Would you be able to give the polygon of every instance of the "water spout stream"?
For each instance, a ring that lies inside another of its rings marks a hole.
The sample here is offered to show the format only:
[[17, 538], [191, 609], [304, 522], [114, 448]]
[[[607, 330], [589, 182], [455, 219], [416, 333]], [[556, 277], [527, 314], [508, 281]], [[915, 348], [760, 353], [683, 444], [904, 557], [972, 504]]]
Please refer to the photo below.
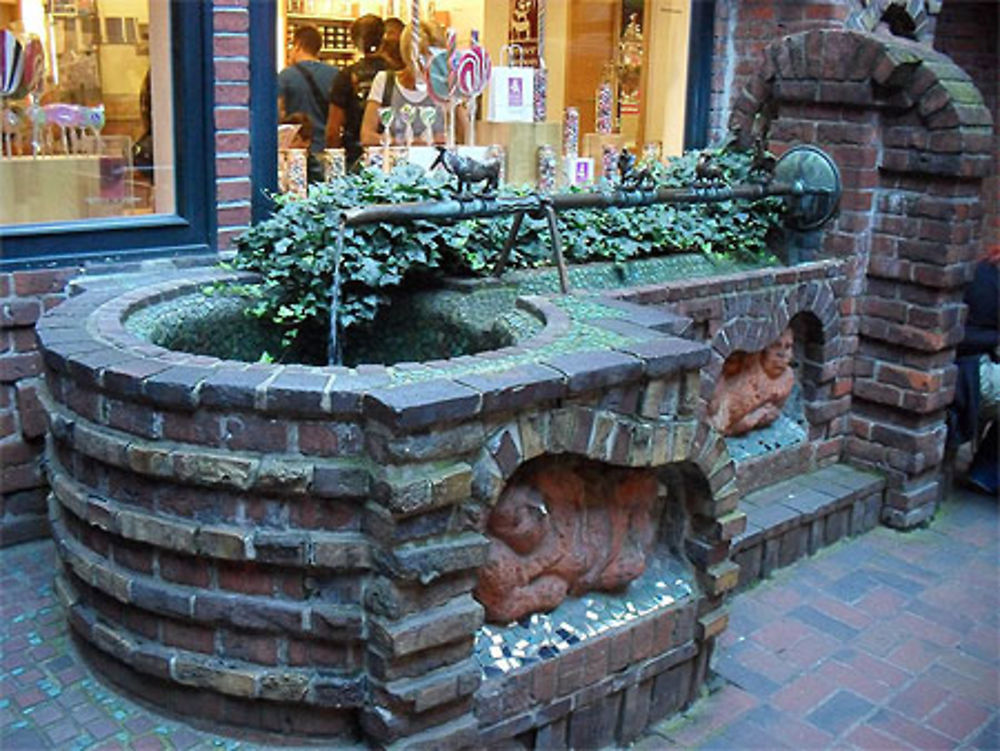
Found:
[[329, 303], [330, 307], [329, 316], [328, 365], [339, 365], [342, 361], [342, 347], [339, 335], [339, 308], [341, 288], [341, 265], [346, 227], [345, 217], [342, 213], [339, 219], [336, 242], [334, 249], [334, 265], [332, 282], [329, 292]]

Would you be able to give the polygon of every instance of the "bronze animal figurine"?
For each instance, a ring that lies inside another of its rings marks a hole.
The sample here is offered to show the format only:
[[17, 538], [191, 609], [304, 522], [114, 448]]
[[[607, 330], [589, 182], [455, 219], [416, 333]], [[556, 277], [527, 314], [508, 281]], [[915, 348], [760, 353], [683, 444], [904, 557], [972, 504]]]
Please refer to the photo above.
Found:
[[648, 166], [636, 170], [636, 156], [623, 147], [618, 159], [619, 181], [619, 186], [626, 190], [649, 189], [655, 187], [653, 176]]
[[498, 189], [501, 166], [499, 160], [492, 160], [485, 162], [462, 156], [441, 146], [438, 146], [439, 155], [429, 169], [434, 170], [440, 164], [446, 171], [456, 177], [458, 181], [456, 193], [459, 197], [465, 196], [472, 185], [486, 181], [485, 185], [477, 195], [485, 196], [494, 194]]
[[713, 154], [706, 151], [699, 155], [695, 168], [696, 183], [704, 186], [718, 185], [724, 182], [723, 175], [723, 170], [721, 166], [715, 162]]

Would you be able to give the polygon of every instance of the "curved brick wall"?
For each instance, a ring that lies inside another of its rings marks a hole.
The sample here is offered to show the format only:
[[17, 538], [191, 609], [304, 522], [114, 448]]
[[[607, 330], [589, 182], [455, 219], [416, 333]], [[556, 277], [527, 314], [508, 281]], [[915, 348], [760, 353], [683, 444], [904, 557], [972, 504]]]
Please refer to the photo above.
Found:
[[[188, 290], [219, 274], [192, 274], [127, 294], [92, 291], [66, 301], [38, 326], [46, 370], [41, 398], [49, 419], [50, 516], [61, 562], [57, 585], [75, 631], [101, 671], [154, 702], [217, 722], [295, 735], [361, 736], [378, 745], [404, 738], [408, 747], [452, 747], [513, 737], [527, 727], [551, 734], [570, 716], [588, 717], [595, 703], [626, 709], [625, 693], [640, 693], [666, 713], [686, 704], [699, 690], [714, 638], [726, 625], [723, 597], [736, 583], [738, 568], [728, 560], [730, 540], [746, 523], [736, 508], [739, 492], [725, 444], [698, 419], [699, 371], [711, 355], [709, 346], [675, 336], [690, 331], [689, 318], [607, 297], [523, 299], [547, 324], [538, 336], [513, 348], [448, 361], [353, 369], [235, 363], [164, 350], [127, 334], [121, 322], [134, 310]], [[679, 552], [693, 569], [696, 598], [635, 621], [619, 641], [633, 646], [617, 655], [634, 682], [604, 683], [600, 694], [575, 686], [586, 649], [573, 650], [546, 664], [562, 681], [562, 699], [546, 715], [535, 704], [496, 716], [482, 713], [495, 691], [517, 693], [503, 681], [485, 681], [472, 653], [483, 610], [470, 594], [489, 542], [482, 532], [489, 507], [516, 468], [535, 456], [571, 453], [619, 466], [653, 466], [676, 491], [687, 535]], [[631, 713], [618, 740], [628, 741], [657, 715]]]

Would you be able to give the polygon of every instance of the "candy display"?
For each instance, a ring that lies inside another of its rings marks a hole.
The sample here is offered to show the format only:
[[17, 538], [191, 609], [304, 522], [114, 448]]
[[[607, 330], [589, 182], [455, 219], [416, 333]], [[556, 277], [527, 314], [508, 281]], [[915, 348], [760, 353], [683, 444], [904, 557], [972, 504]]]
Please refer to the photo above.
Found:
[[613, 85], [611, 81], [605, 80], [600, 83], [596, 93], [596, 129], [599, 134], [609, 134], [613, 132], [614, 119], [613, 110]]
[[555, 149], [549, 145], [543, 145], [538, 148], [537, 175], [537, 183], [539, 190], [551, 192], [555, 190], [557, 181], [557, 155]]
[[342, 148], [329, 148], [324, 150], [322, 157], [324, 172], [324, 179], [328, 182], [337, 178], [342, 177], [346, 174], [346, 151]]
[[614, 146], [606, 143], [602, 148], [602, 175], [606, 180], [613, 181], [616, 179], [618, 171], [619, 150]]
[[534, 117], [534, 122], [544, 122], [547, 118], [547, 86], [548, 80], [546, 68], [540, 67], [534, 70], [534, 84], [533, 95]]
[[572, 158], [576, 158], [579, 154], [580, 133], [579, 112], [576, 107], [567, 107], [564, 112], [563, 125], [563, 155]]
[[308, 151], [304, 149], [287, 149], [279, 151], [279, 189], [284, 193], [303, 198], [307, 196], [307, 157]]

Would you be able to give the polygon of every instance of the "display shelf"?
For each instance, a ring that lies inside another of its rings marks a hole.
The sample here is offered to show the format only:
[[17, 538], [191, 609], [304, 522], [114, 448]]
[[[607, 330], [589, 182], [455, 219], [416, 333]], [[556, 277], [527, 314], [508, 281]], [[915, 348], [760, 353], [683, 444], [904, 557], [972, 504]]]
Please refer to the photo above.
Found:
[[356, 57], [357, 51], [352, 45], [350, 35], [350, 29], [353, 19], [336, 16], [321, 16], [298, 13], [288, 13], [286, 17], [287, 25], [287, 44], [290, 49], [295, 29], [305, 25], [311, 25], [317, 28], [322, 38], [322, 46], [318, 57], [323, 60], [334, 60], [340, 62], [350, 62]]

